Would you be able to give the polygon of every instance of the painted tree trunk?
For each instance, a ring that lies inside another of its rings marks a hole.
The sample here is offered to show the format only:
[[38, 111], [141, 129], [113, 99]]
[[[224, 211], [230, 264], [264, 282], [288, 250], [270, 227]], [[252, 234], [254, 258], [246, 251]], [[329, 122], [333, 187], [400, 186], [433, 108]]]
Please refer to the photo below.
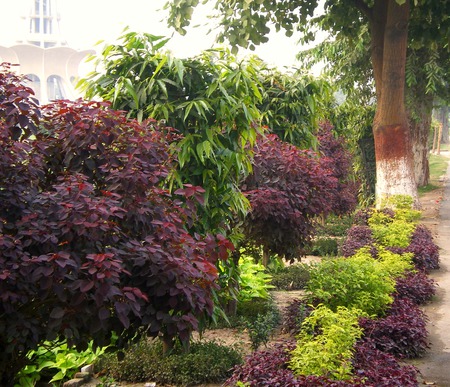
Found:
[[405, 108], [404, 96], [405, 90], [405, 72], [409, 11], [409, 1], [402, 5], [398, 5], [395, 0], [375, 0], [373, 18], [371, 23], [372, 45], [372, 62], [374, 71], [377, 99], [377, 108], [373, 128], [375, 145], [376, 165], [376, 203], [379, 208], [384, 199], [397, 194], [413, 196], [415, 204], [419, 206], [418, 196], [414, 173], [414, 163], [408, 121]]
[[422, 92], [418, 95], [422, 97], [414, 103], [414, 105], [409, 107], [410, 113], [409, 115], [410, 129], [414, 162], [416, 183], [418, 187], [428, 185], [430, 176], [429, 165], [429, 153], [430, 149], [428, 142], [431, 130], [432, 111], [433, 101], [433, 97]]

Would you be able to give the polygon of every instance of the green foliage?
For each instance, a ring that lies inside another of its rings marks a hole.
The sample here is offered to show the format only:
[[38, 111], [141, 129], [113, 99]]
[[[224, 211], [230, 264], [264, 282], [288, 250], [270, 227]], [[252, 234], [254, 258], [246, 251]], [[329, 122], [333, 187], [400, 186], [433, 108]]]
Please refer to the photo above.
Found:
[[216, 383], [221, 382], [231, 375], [231, 369], [242, 362], [241, 354], [233, 348], [218, 344], [214, 342], [193, 342], [189, 353], [184, 353], [181, 347], [177, 346], [169, 356], [164, 356], [162, 352], [162, 345], [160, 341], [142, 340], [125, 351], [123, 360], [119, 361], [115, 353], [104, 356], [97, 366], [116, 381], [141, 382], [150, 380], [155, 381], [158, 385], [167, 384], [183, 386], [205, 383]]
[[259, 106], [262, 114], [262, 124], [268, 126], [271, 131], [279, 136], [282, 140], [303, 148], [317, 147], [317, 139], [315, 135], [320, 121], [329, 118], [335, 103], [332, 86], [329, 82], [322, 78], [316, 78], [299, 71], [293, 72], [283, 72], [269, 69], [261, 74], [262, 94], [262, 102]]
[[395, 216], [392, 217], [382, 211], [374, 211], [368, 221], [373, 236], [376, 241], [383, 246], [400, 247], [406, 247], [410, 244], [411, 237], [416, 227], [416, 223], [411, 220], [415, 220], [420, 212], [404, 209], [400, 209], [395, 212]]
[[372, 258], [367, 253], [346, 258], [336, 258], [325, 260], [318, 264], [311, 267], [310, 275], [310, 279], [307, 285], [307, 291], [311, 300], [317, 300], [326, 306], [335, 311], [341, 306], [349, 308], [356, 308], [361, 310], [369, 315], [382, 315], [386, 309], [393, 301], [391, 294], [395, 289], [395, 281], [385, 271], [385, 266], [381, 264]]
[[276, 289], [281, 290], [297, 290], [304, 289], [310, 277], [309, 270], [309, 265], [303, 264], [296, 264], [287, 266], [281, 270], [276, 273], [272, 274], [272, 279], [271, 283]]
[[325, 220], [324, 225], [318, 225], [316, 235], [319, 237], [345, 237], [349, 228], [353, 225], [353, 214], [348, 215], [344, 215], [338, 216], [331, 214]]
[[280, 314], [274, 303], [270, 303], [271, 307], [265, 312], [267, 313], [258, 314], [254, 320], [252, 321], [249, 320], [246, 325], [251, 343], [252, 350], [256, 351], [262, 344], [266, 345], [269, 340], [271, 335], [280, 322]]
[[261, 85], [259, 79], [264, 64], [255, 58], [240, 61], [226, 50], [209, 50], [194, 58], [180, 59], [173, 57], [170, 53], [162, 51], [167, 40], [157, 36], [127, 32], [121, 38], [119, 44], [107, 46], [96, 60], [97, 65], [104, 70], [92, 72], [81, 84], [89, 98], [98, 97], [111, 101], [114, 108], [127, 111], [129, 116], [142, 120], [151, 117], [179, 130], [184, 137], [173, 144], [173, 151], [178, 159], [179, 168], [169, 176], [169, 187], [176, 188], [185, 183], [202, 186], [205, 190], [202, 220], [196, 226], [197, 231], [212, 230], [231, 230], [230, 220], [244, 216], [248, 209], [247, 201], [237, 188], [239, 180], [251, 171], [251, 148], [255, 141], [257, 133], [262, 130], [260, 125], [261, 115], [257, 105], [262, 102]]
[[91, 364], [99, 357], [105, 353], [106, 347], [94, 349], [91, 341], [87, 349], [81, 352], [72, 347], [69, 347], [66, 342], [51, 342], [45, 341], [38, 349], [28, 352], [27, 357], [29, 360], [30, 364], [26, 366], [18, 373], [17, 378], [18, 386], [34, 386], [37, 381], [49, 381], [49, 383], [58, 383], [64, 380], [69, 379], [85, 365]]
[[343, 380], [350, 379], [352, 375], [352, 358], [354, 351], [354, 347], [356, 340], [362, 336], [362, 329], [358, 325], [358, 320], [363, 314], [361, 310], [350, 309], [340, 306], [334, 311], [322, 305], [318, 307], [303, 321], [301, 331], [298, 337], [297, 346], [291, 353], [290, 368], [298, 375], [310, 375], [323, 376], [338, 380]]
[[336, 256], [338, 253], [338, 243], [337, 239], [331, 238], [318, 238], [313, 241], [309, 254], [317, 256]]
[[244, 255], [240, 258], [239, 263], [240, 276], [239, 283], [239, 290], [238, 300], [242, 302], [256, 298], [267, 299], [270, 297], [268, 290], [274, 287], [270, 284], [273, 277], [268, 273], [266, 273], [264, 266], [260, 263], [256, 263], [253, 258]]
[[[412, 253], [408, 253], [398, 254], [388, 250], [381, 246], [377, 246], [377, 258], [375, 262], [381, 271], [387, 275], [391, 278], [395, 280], [400, 277], [404, 276], [408, 271], [413, 271], [414, 269], [413, 256], [415, 255]], [[359, 249], [353, 257], [356, 257], [369, 260], [369, 259], [373, 259], [369, 247]]]

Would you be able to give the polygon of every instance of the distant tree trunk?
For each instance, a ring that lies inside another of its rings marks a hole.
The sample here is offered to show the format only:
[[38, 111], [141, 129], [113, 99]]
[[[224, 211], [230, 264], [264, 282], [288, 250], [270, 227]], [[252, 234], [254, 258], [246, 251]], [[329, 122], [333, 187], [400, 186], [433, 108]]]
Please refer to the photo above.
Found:
[[411, 112], [409, 115], [410, 129], [414, 162], [416, 183], [418, 187], [424, 186], [429, 183], [429, 160], [428, 156], [430, 151], [428, 143], [431, 127], [433, 101], [433, 97], [422, 92], [419, 91], [420, 98], [415, 100], [413, 106], [408, 106]]
[[441, 142], [442, 132], [442, 127], [443, 127], [442, 123], [439, 123], [438, 128], [437, 143], [436, 148], [436, 152], [435, 152], [438, 156], [440, 153]]
[[397, 4], [395, 0], [375, 0], [373, 11], [371, 15], [371, 32], [372, 44], [371, 51], [377, 98], [377, 107], [373, 126], [376, 160], [376, 202], [378, 207], [386, 197], [399, 194], [412, 196], [416, 206], [419, 206], [417, 187], [414, 174], [414, 163], [408, 121], [405, 108], [404, 96], [405, 90], [405, 71], [409, 13], [410, 8], [408, 0], [402, 5]]
[[441, 143], [443, 144], [447, 144], [450, 142], [449, 133], [449, 126], [448, 122], [449, 118], [449, 110], [448, 106], [443, 106], [441, 109], [441, 116], [442, 128]]

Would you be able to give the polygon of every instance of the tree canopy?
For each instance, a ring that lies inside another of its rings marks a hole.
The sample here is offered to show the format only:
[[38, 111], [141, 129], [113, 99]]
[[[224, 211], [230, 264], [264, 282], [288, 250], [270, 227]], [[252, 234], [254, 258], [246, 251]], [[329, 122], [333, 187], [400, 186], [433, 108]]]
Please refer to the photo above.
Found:
[[[406, 52], [408, 39], [408, 25], [416, 29], [415, 48], [424, 47], [432, 41], [438, 44], [443, 42], [443, 37], [448, 36], [450, 21], [447, 16], [450, 2], [446, 0], [438, 3], [430, 0], [417, 0], [412, 2], [408, 0], [336, 1], [326, 0], [323, 4], [323, 14], [317, 27], [329, 32], [333, 36], [340, 34], [352, 39], [365, 29], [370, 35], [370, 55], [377, 102], [377, 108], [373, 126], [377, 164], [377, 197], [379, 202], [386, 196], [394, 195], [399, 193], [410, 195], [417, 199], [411, 144], [404, 101], [405, 83]], [[313, 40], [316, 26], [310, 23], [321, 2], [301, 0], [295, 1], [282, 0], [274, 2], [266, 0], [252, 1], [216, 1], [216, 7], [220, 25], [219, 41], [227, 40], [232, 46], [249, 48], [267, 41], [271, 25], [277, 30], [283, 29], [289, 37], [296, 30], [301, 31], [304, 43]], [[168, 1], [167, 6], [170, 12], [169, 23], [183, 34], [194, 8], [199, 2], [195, 0]], [[426, 21], [423, 23], [415, 23], [418, 17]]]

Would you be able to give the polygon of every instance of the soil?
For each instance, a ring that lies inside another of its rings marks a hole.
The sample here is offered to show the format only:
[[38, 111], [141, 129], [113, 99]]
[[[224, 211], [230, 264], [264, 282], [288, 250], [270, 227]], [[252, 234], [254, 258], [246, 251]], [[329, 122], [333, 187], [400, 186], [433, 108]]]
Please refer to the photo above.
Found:
[[[407, 362], [416, 366], [419, 371], [419, 384], [424, 385], [430, 385], [440, 387], [450, 387], [450, 164], [447, 174], [440, 179], [441, 187], [421, 196], [422, 223], [430, 229], [440, 249], [441, 268], [429, 274], [438, 283], [438, 290], [435, 299], [429, 304], [424, 306], [423, 309], [428, 318], [428, 326], [430, 346], [429, 350], [423, 358]], [[228, 345], [235, 345], [245, 353], [250, 353], [250, 342], [247, 332], [234, 329], [207, 330], [199, 339], [207, 341], [211, 340]], [[294, 299], [301, 297], [301, 291], [277, 291], [272, 293], [281, 311]], [[276, 332], [267, 346], [288, 338], [281, 332]], [[117, 386], [136, 387], [146, 387], [145, 383], [122, 383]], [[205, 384], [197, 387], [220, 387], [220, 384]], [[317, 259], [313, 257], [307, 257], [306, 261]]]

